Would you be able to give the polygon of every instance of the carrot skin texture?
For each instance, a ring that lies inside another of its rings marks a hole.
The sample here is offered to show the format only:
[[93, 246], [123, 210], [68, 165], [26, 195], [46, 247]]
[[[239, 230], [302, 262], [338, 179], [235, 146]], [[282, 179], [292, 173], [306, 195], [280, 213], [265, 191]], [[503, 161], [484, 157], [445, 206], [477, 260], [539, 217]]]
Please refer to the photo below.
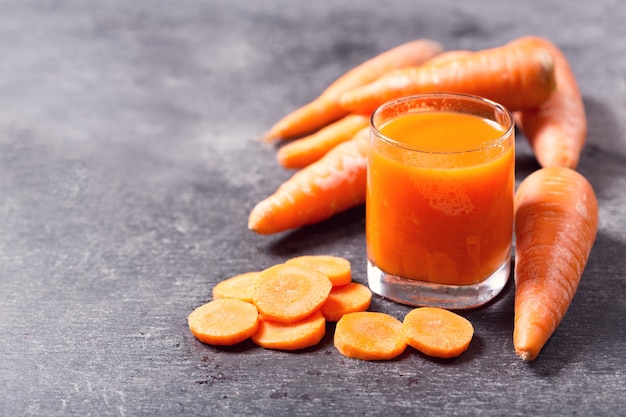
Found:
[[598, 221], [598, 204], [592, 185], [579, 173], [566, 167], [547, 167], [534, 172], [520, 184], [515, 197], [515, 234], [516, 238], [515, 261], [515, 310], [513, 340], [516, 353], [525, 361], [534, 360], [560, 323], [569, 307], [577, 289], [596, 236]]
[[368, 139], [367, 128], [357, 132], [354, 138], [338, 145], [319, 160], [297, 172], [286, 181], [270, 196], [258, 203], [249, 214], [248, 229], [260, 234], [268, 235], [320, 222], [329, 218], [338, 213], [365, 203]]
[[417, 39], [397, 46], [375, 56], [348, 71], [334, 81], [314, 100], [288, 114], [276, 123], [265, 135], [266, 141], [278, 141], [304, 135], [312, 132], [349, 114], [339, 103], [339, 95], [348, 90], [371, 82], [382, 75], [394, 69], [420, 64], [443, 51], [443, 47], [437, 42], [427, 39]]
[[455, 59], [443, 59], [417, 66], [395, 70], [367, 85], [355, 88], [341, 95], [340, 102], [348, 110], [364, 114], [370, 113], [377, 107], [387, 101], [409, 95], [441, 91], [478, 95], [498, 102], [512, 111], [535, 108], [547, 100], [554, 88], [554, 62], [549, 51], [525, 39], [518, 39], [501, 46], [466, 54], [459, 53]]
[[282, 146], [277, 153], [277, 160], [284, 168], [297, 169], [302, 168], [318, 160], [338, 144], [346, 141], [352, 138], [356, 132], [364, 127], [368, 126], [369, 118], [362, 115], [348, 115], [340, 120], [322, 128], [313, 134]]
[[585, 109], [580, 90], [570, 65], [565, 55], [557, 46], [545, 39], [537, 37], [529, 37], [528, 39], [549, 50], [554, 60], [555, 68], [556, 89], [544, 104], [535, 109], [520, 111], [515, 114], [518, 125], [527, 138], [534, 151], [537, 160], [542, 167], [555, 166], [561, 166], [576, 169], [587, 136], [587, 121]]

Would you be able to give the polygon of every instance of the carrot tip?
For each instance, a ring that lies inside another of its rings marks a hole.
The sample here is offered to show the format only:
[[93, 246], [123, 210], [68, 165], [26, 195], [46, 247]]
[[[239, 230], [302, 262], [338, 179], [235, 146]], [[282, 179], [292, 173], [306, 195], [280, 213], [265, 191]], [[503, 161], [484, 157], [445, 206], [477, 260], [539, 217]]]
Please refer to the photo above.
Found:
[[531, 361], [535, 359], [534, 355], [530, 352], [526, 351], [522, 351], [518, 350], [517, 353], [521, 358], [523, 360], [526, 362], [527, 362]]

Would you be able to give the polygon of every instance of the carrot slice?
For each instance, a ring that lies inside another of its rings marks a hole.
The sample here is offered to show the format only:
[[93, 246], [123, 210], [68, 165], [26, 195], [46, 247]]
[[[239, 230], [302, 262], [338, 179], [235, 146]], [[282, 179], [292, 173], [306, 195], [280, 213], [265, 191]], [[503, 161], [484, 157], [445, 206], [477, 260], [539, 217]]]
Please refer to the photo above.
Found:
[[255, 281], [253, 293], [253, 301], [260, 313], [267, 319], [283, 323], [292, 323], [301, 320], [310, 315], [320, 308], [327, 299], [333, 284], [324, 274], [309, 268], [299, 265], [282, 263], [275, 265], [260, 272]]
[[366, 286], [356, 282], [351, 282], [345, 285], [337, 287], [333, 287], [327, 300], [322, 307], [321, 311], [325, 318], [330, 322], [336, 322], [340, 320], [343, 315], [354, 312], [366, 311], [370, 305], [372, 297], [372, 291]]
[[351, 263], [346, 259], [338, 256], [322, 255], [304, 255], [299, 257], [291, 258], [284, 263], [289, 264], [297, 264], [317, 271], [327, 276], [333, 285], [334, 286], [340, 286], [348, 284], [352, 280], [351, 271]]
[[290, 324], [271, 321], [264, 319], [260, 321], [259, 328], [252, 338], [253, 343], [264, 348], [269, 349], [285, 350], [289, 351], [301, 349], [313, 346], [319, 343], [324, 336], [326, 331], [326, 320], [320, 311], [317, 311], [305, 319]]
[[212, 294], [214, 299], [222, 299], [227, 298], [238, 299], [252, 304], [252, 297], [254, 281], [258, 275], [260, 271], [253, 271], [233, 276], [221, 281], [213, 287]]
[[258, 314], [256, 307], [249, 303], [236, 299], [217, 299], [209, 302], [195, 309], [188, 317], [188, 325], [193, 335], [202, 342], [213, 345], [218, 345], [227, 346], [237, 344], [251, 337], [257, 330], [259, 325]]
[[407, 347], [402, 331], [402, 322], [387, 313], [365, 311], [345, 314], [337, 323], [334, 336], [334, 345], [340, 353], [347, 357], [370, 361], [375, 360], [390, 360], [402, 354]]
[[403, 330], [407, 344], [429, 356], [443, 358], [450, 358], [458, 356], [467, 350], [473, 337], [474, 329], [470, 321], [455, 313], [441, 308], [429, 307], [422, 307], [411, 310], [405, 317], [403, 323]]

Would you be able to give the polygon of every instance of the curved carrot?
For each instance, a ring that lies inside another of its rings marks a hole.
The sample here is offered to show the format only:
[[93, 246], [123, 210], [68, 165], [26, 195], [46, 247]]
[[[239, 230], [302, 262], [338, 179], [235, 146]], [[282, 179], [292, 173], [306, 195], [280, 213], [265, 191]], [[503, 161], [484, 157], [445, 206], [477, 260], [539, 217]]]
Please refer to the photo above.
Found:
[[291, 258], [284, 262], [287, 264], [297, 264], [317, 271], [325, 275], [330, 280], [333, 285], [333, 287], [345, 285], [351, 282], [352, 278], [350, 261], [342, 257], [327, 255], [303, 255], [297, 257]]
[[423, 63], [429, 65], [434, 64], [438, 64], [450, 62], [454, 61], [462, 57], [465, 57], [473, 52], [469, 50], [449, 50], [441, 53], [431, 58]]
[[511, 111], [535, 108], [547, 100], [554, 88], [554, 62], [548, 50], [526, 39], [518, 39], [502, 46], [475, 52], [452, 59], [395, 70], [367, 85], [353, 89], [341, 95], [340, 102], [349, 111], [367, 114], [386, 101], [414, 94], [440, 91], [473, 94], [499, 102]]
[[258, 275], [260, 271], [252, 271], [242, 274], [236, 275], [221, 281], [213, 287], [212, 294], [214, 299], [232, 298], [241, 300], [252, 304], [252, 297], [254, 281]]
[[302, 168], [318, 160], [335, 146], [352, 138], [356, 132], [369, 125], [369, 118], [365, 116], [355, 114], [346, 116], [336, 122], [322, 128], [313, 134], [282, 146], [277, 153], [277, 159], [280, 164], [286, 168], [290, 168], [295, 169]]
[[354, 312], [365, 311], [369, 308], [372, 297], [372, 291], [366, 286], [356, 282], [351, 282], [345, 285], [334, 287], [331, 291], [328, 298], [322, 307], [321, 312], [328, 322], [337, 322], [343, 315]]
[[188, 325], [193, 335], [202, 342], [213, 345], [233, 345], [241, 342], [249, 338], [256, 333], [259, 325], [257, 308], [252, 304], [236, 299], [218, 299], [205, 304], [195, 309], [188, 317]]
[[330, 280], [320, 272], [296, 264], [277, 264], [260, 272], [255, 281], [253, 293], [253, 301], [258, 311], [265, 319], [283, 323], [293, 323], [303, 319], [320, 309], [328, 297], [332, 287]]
[[529, 141], [539, 163], [542, 167], [555, 166], [562, 166], [575, 169], [577, 165], [586, 140], [587, 130], [587, 122], [584, 104], [577, 82], [567, 59], [563, 53], [557, 46], [545, 39], [537, 37], [528, 37], [529, 40], [550, 51], [554, 59], [556, 89], [548, 99], [536, 109], [526, 110], [515, 114], [517, 122]]
[[407, 346], [402, 333], [402, 323], [394, 317], [385, 313], [366, 311], [344, 314], [336, 325], [334, 337], [334, 345], [340, 353], [347, 357], [370, 361], [377, 360], [390, 360], [402, 354]]
[[412, 310], [406, 315], [403, 321], [403, 331], [408, 345], [429, 356], [443, 358], [450, 358], [459, 356], [468, 349], [474, 333], [474, 328], [469, 320], [455, 313], [441, 308], [429, 307], [420, 307]]
[[442, 47], [439, 43], [426, 39], [418, 39], [395, 47], [376, 56], [351, 69], [333, 82], [314, 100], [290, 113], [277, 122], [265, 135], [266, 141], [273, 141], [291, 138], [303, 135], [318, 129], [349, 114], [339, 103], [338, 98], [340, 94], [355, 87], [367, 84], [393, 69], [405, 67], [419, 64], [442, 51]]
[[257, 332], [253, 335], [251, 339], [253, 343], [264, 348], [290, 351], [302, 349], [313, 346], [319, 343], [324, 336], [326, 331], [326, 320], [319, 310], [310, 316], [302, 320], [290, 324], [274, 322], [261, 318]]
[[354, 138], [338, 145], [319, 160], [298, 171], [278, 188], [275, 193], [258, 203], [249, 214], [248, 228], [260, 234], [271, 234], [319, 222], [329, 218], [335, 214], [365, 203], [368, 138], [368, 127], [356, 133]]
[[534, 172], [521, 182], [515, 197], [515, 232], [516, 238], [515, 261], [515, 310], [513, 340], [517, 354], [526, 361], [534, 360], [562, 320], [574, 296], [596, 236], [598, 220], [598, 205], [592, 186], [581, 174], [568, 168], [560, 167], [547, 167]]

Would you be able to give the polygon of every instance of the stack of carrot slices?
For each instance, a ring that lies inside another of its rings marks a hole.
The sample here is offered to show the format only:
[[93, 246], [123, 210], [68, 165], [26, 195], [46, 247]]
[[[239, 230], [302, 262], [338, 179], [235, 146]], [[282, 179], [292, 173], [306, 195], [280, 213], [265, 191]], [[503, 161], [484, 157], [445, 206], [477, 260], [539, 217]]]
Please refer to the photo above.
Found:
[[232, 345], [251, 339], [253, 343], [265, 348], [290, 351], [314, 346], [326, 335], [326, 322], [335, 322], [348, 313], [368, 310], [373, 295], [367, 286], [352, 281], [350, 262], [345, 258], [326, 255], [309, 255], [296, 257], [261, 271], [253, 271], [234, 276], [219, 282], [212, 290], [214, 300], [196, 309], [189, 315], [188, 322], [192, 334], [202, 342], [214, 345]]
[[351, 265], [346, 258], [324, 255], [306, 255], [292, 258], [261, 271], [253, 271], [230, 277], [218, 283], [212, 290], [214, 300], [195, 309], [188, 317], [188, 324], [193, 335], [204, 343], [220, 346], [233, 345], [249, 339], [262, 348], [290, 351], [302, 349], [318, 344], [326, 334], [326, 322], [336, 322], [334, 345], [340, 353], [347, 357], [370, 361], [392, 359], [402, 354], [409, 345], [429, 356], [447, 358], [461, 355], [469, 346], [474, 330], [470, 322], [457, 314], [440, 308], [422, 307], [411, 310], [402, 321], [386, 313], [369, 311], [372, 294], [368, 287], [352, 280]]

